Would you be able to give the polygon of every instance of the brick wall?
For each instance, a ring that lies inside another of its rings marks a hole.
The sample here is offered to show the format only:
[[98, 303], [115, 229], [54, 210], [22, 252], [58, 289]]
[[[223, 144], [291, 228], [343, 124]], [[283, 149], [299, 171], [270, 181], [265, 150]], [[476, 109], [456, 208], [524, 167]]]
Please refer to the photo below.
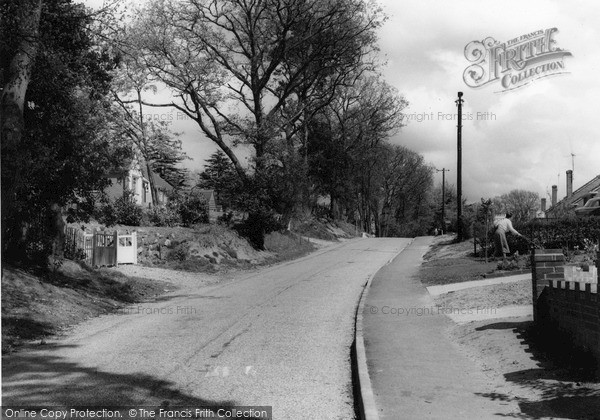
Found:
[[546, 300], [548, 310], [545, 315], [550, 323], [564, 333], [568, 334], [576, 345], [586, 351], [593, 353], [596, 359], [600, 361], [600, 303], [597, 284], [569, 282], [563, 281], [552, 281], [547, 291]]
[[535, 250], [532, 254], [532, 276], [534, 319], [535, 321], [537, 318], [538, 299], [551, 280], [564, 280], [564, 256], [561, 249], [550, 249], [548, 250]]
[[[600, 367], [600, 302], [597, 284], [564, 281], [564, 257], [561, 250], [545, 250], [532, 254], [532, 278], [534, 313], [534, 320], [536, 324], [546, 329], [549, 334], [557, 330], [561, 333], [569, 336], [575, 346], [593, 355]], [[600, 251], [595, 265], [600, 266]]]

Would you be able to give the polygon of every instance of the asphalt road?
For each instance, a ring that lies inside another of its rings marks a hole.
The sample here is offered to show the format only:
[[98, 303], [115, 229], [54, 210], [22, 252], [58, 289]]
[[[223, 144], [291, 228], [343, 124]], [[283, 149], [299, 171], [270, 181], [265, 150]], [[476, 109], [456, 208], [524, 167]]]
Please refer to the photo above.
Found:
[[354, 312], [364, 283], [404, 248], [409, 239], [385, 239], [358, 239], [316, 252], [302, 259], [239, 276], [235, 280], [207, 286], [191, 277], [171, 279], [182, 288], [156, 302], [134, 305], [118, 315], [103, 316], [81, 324], [68, 336], [3, 358], [3, 405], [13, 404], [35, 406], [55, 405], [66, 406], [201, 406], [205, 405], [244, 406], [272, 406], [274, 419], [354, 419], [349, 353], [353, 337]]

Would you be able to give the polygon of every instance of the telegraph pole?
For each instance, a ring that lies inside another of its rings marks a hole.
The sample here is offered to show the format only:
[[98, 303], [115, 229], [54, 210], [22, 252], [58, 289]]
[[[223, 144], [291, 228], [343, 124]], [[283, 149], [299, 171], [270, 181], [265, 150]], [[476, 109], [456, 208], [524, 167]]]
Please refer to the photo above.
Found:
[[458, 108], [457, 142], [457, 242], [463, 242], [462, 219], [462, 149], [462, 103], [464, 102], [462, 98], [464, 92], [458, 92], [458, 98], [455, 102]]
[[444, 168], [440, 170], [436, 168], [437, 173], [438, 172], [442, 172], [442, 210], [441, 219], [442, 233], [444, 232], [446, 228], [445, 221], [445, 172], [451, 170]]

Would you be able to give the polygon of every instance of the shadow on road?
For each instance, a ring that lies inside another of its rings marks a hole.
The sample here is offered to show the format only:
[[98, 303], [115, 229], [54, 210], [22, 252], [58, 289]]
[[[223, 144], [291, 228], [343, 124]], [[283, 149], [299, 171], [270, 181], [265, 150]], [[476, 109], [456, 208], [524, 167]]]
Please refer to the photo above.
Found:
[[18, 406], [39, 407], [48, 406], [75, 407], [93, 406], [117, 409], [121, 407], [165, 408], [186, 407], [192, 408], [215, 407], [228, 409], [239, 405], [232, 401], [216, 401], [204, 399], [189, 395], [176, 388], [175, 383], [145, 374], [126, 374], [110, 373], [72, 363], [57, 355], [59, 351], [78, 346], [50, 345], [42, 352], [23, 352], [3, 358], [2, 394], [4, 406]]

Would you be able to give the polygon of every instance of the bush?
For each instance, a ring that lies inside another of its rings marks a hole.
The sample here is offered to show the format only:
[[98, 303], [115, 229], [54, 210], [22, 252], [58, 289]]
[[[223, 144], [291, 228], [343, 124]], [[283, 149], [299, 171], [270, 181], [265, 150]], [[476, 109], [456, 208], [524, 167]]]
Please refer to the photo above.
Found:
[[123, 196], [117, 199], [112, 203], [107, 200], [101, 207], [98, 215], [97, 216], [98, 221], [108, 227], [120, 224], [130, 226], [140, 226], [143, 218], [143, 209], [133, 201], [133, 193], [127, 191]]
[[261, 250], [265, 249], [264, 243], [265, 235], [272, 232], [285, 230], [286, 226], [277, 214], [267, 209], [263, 209], [261, 211], [249, 214], [249, 217], [241, 223], [234, 226], [234, 228], [241, 236], [247, 238], [254, 248]]
[[208, 223], [209, 219], [208, 212], [208, 205], [202, 196], [194, 194], [190, 194], [177, 201], [177, 209], [181, 222], [184, 226], [189, 227], [195, 224], [204, 223]]
[[[559, 219], [535, 219], [524, 224], [514, 225], [517, 230], [540, 246], [547, 249], [565, 249], [572, 250], [577, 248], [582, 249], [586, 248], [586, 244], [591, 241], [597, 243], [600, 238], [600, 217], [581, 218], [568, 217]], [[517, 239], [511, 238], [517, 247], [522, 247], [524, 241], [520, 238]], [[510, 241], [508, 246], [512, 246]]]
[[173, 208], [172, 206], [161, 206], [159, 207], [154, 207], [146, 211], [146, 216], [149, 224], [160, 227], [173, 227], [179, 225], [181, 222], [181, 218], [177, 208]]
[[217, 222], [224, 225], [229, 226], [233, 221], [234, 215], [233, 211], [228, 211], [230, 212], [225, 212], [225, 213], [218, 217]]
[[143, 215], [142, 207], [138, 205], [129, 198], [124, 196], [116, 200], [114, 206], [116, 211], [117, 217], [117, 223], [129, 226], [140, 226]]
[[[517, 252], [522, 255], [530, 253], [531, 245], [529, 241], [521, 237], [511, 234], [507, 234], [506, 236], [509, 247], [512, 252]], [[516, 226], [515, 229], [524, 235], [528, 236], [523, 230], [519, 230]], [[492, 235], [492, 239], [494, 238]]]
[[84, 250], [78, 247], [75, 241], [68, 241], [64, 247], [64, 257], [71, 260], [76, 261], [82, 261], [86, 259], [86, 254]]

